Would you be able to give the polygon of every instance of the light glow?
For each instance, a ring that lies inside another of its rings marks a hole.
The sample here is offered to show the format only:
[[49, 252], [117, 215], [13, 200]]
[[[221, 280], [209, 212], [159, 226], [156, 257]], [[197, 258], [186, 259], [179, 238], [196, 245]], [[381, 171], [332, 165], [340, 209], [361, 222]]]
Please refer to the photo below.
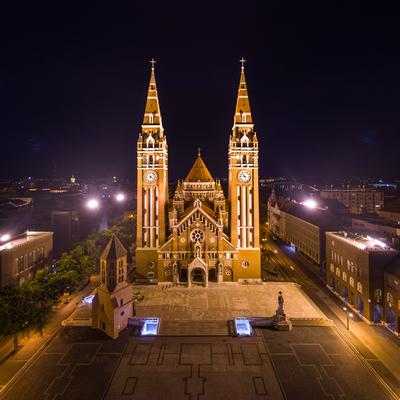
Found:
[[144, 320], [144, 324], [141, 330], [141, 336], [155, 336], [158, 334], [159, 318], [148, 318]]
[[98, 209], [99, 207], [99, 202], [98, 200], [93, 198], [94, 199], [89, 199], [87, 203], [87, 207], [92, 210]]
[[124, 201], [126, 197], [124, 193], [117, 193], [115, 197], [115, 199], [119, 202], [120, 202]]
[[83, 298], [84, 303], [88, 304], [92, 304], [93, 298], [96, 296], [94, 295], [91, 295], [84, 297], [84, 300]]
[[235, 320], [235, 327], [237, 335], [242, 336], [251, 336], [252, 334], [252, 330], [249, 319], [242, 317], [236, 317]]
[[302, 204], [308, 208], [313, 209], [315, 209], [317, 207], [317, 203], [312, 199], [307, 199], [309, 200], [304, 201]]
[[4, 242], [10, 240], [11, 236], [8, 234], [4, 234], [0, 237], [0, 241]]

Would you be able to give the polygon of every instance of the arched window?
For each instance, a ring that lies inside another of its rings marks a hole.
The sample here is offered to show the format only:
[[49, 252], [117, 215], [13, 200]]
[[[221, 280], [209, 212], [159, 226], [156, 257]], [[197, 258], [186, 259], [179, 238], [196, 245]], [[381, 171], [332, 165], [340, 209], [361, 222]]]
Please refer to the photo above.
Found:
[[348, 273], [344, 272], [343, 271], [342, 276], [343, 281], [347, 282], [347, 274]]
[[337, 267], [336, 270], [336, 274], [339, 278], [341, 274], [340, 272], [340, 268]]
[[354, 287], [354, 279], [355, 278], [351, 277], [350, 276], [349, 281], [350, 286]]
[[357, 291], [360, 293], [362, 293], [363, 289], [362, 287], [362, 283], [361, 282], [357, 282]]
[[393, 304], [393, 296], [391, 292], [387, 292], [386, 299], [388, 303]]
[[330, 263], [330, 270], [333, 274], [335, 270], [334, 268], [334, 264], [332, 263]]
[[152, 124], [154, 123], [154, 115], [155, 114], [151, 113], [149, 115], [149, 123]]
[[382, 290], [380, 289], [376, 289], [374, 293], [374, 299], [376, 303], [380, 303], [382, 299]]
[[247, 122], [247, 118], [246, 118], [247, 116], [245, 112], [242, 112], [241, 115], [242, 123], [246, 123]]

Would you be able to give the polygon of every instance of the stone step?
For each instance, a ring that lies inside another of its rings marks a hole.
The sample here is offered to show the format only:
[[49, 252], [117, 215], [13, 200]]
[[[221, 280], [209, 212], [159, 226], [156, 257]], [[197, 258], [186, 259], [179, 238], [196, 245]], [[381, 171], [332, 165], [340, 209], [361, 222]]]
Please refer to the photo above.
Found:
[[159, 331], [159, 336], [226, 336], [230, 335], [228, 321], [224, 320], [195, 320], [197, 321], [189, 320], [162, 320], [160, 324]]

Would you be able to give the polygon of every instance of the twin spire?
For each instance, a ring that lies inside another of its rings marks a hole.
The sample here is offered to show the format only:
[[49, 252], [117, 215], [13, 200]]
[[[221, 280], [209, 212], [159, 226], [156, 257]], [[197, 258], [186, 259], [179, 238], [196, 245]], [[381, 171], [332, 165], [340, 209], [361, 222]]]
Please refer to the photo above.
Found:
[[245, 77], [244, 64], [247, 61], [243, 58], [239, 61], [242, 63], [240, 80], [236, 105], [235, 113], [234, 118], [234, 124], [253, 124], [252, 118], [249, 99], [248, 94], [246, 81]]
[[[143, 123], [143, 128], [160, 128], [162, 135], [163, 128], [160, 108], [155, 77], [155, 65], [156, 61], [153, 59], [150, 61], [151, 65], [151, 73]], [[243, 57], [240, 61], [242, 63], [239, 87], [234, 118], [234, 125], [247, 124], [253, 124], [245, 76], [244, 65], [246, 61]]]
[[159, 102], [156, 83], [155, 74], [155, 70], [154, 66], [156, 62], [153, 58], [150, 62], [151, 64], [151, 73], [146, 104], [145, 108], [145, 112], [143, 121], [143, 125], [145, 126], [149, 125], [161, 128], [162, 131], [162, 121]]

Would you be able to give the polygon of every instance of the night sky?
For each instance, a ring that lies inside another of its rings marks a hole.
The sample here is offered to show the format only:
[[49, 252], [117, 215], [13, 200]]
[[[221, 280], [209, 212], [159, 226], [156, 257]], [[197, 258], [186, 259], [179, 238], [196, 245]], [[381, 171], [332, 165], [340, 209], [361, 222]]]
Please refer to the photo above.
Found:
[[123, 2], [123, 6], [111, 1], [105, 5], [54, 1], [45, 7], [33, 1], [25, 7], [22, 2], [10, 2], [0, 13], [0, 130], [1, 136], [0, 177], [35, 176], [81, 176], [90, 177], [120, 175], [135, 179], [136, 143], [142, 120], [150, 71], [149, 58], [157, 59], [156, 74], [164, 125], [169, 144], [170, 175], [171, 179], [184, 177], [195, 159], [197, 146], [201, 146], [203, 157], [214, 176], [227, 176], [227, 146], [232, 125], [242, 56], [247, 59], [246, 74], [255, 125], [260, 143], [261, 176], [293, 175], [334, 176], [399, 176], [400, 114], [400, 12], [376, 1], [372, 7], [363, 2], [314, 2], [244, 2], [219, 5], [215, 2], [151, 2]]

